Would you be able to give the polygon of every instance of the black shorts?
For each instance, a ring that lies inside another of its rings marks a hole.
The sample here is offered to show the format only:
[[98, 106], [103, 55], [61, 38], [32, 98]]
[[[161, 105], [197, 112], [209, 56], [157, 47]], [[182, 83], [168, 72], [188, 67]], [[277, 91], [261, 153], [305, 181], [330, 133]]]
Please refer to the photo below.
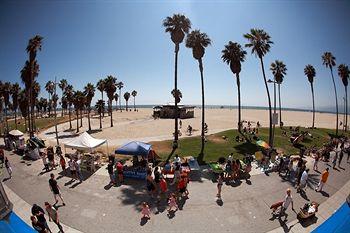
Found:
[[181, 189], [180, 187], [179, 192], [182, 193], [186, 192], [186, 187], [182, 188]]
[[154, 185], [152, 184], [148, 185], [147, 186], [147, 190], [150, 191], [154, 191], [155, 189]]

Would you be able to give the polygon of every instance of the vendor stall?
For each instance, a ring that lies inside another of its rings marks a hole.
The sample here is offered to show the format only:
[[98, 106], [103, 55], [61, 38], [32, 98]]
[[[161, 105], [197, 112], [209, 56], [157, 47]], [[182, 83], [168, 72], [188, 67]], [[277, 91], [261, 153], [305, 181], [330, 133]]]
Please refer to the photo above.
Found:
[[64, 144], [65, 146], [65, 151], [67, 147], [68, 148], [76, 149], [78, 153], [77, 153], [72, 157], [79, 157], [76, 159], [81, 159], [81, 168], [86, 168], [86, 170], [90, 171], [94, 171], [96, 170], [96, 166], [100, 166], [100, 156], [99, 156], [95, 153], [95, 149], [100, 146], [106, 143], [107, 147], [107, 152], [108, 150], [108, 144], [106, 139], [98, 139], [94, 138], [91, 136], [86, 132], [85, 132], [81, 134], [81, 135], [69, 142]]
[[[137, 141], [133, 141], [123, 145], [119, 148], [115, 150], [115, 154], [129, 155], [133, 156], [133, 158], [132, 165], [128, 166], [128, 164], [124, 165], [123, 172], [124, 177], [128, 177], [138, 179], [146, 179], [147, 173], [148, 163], [149, 159], [155, 160], [157, 156], [153, 149], [152, 151], [152, 146], [149, 144]], [[141, 159], [138, 158], [140, 157]]]
[[5, 136], [5, 142], [6, 148], [13, 150], [15, 150], [20, 153], [22, 154], [24, 152], [25, 146], [25, 142], [24, 135], [21, 131], [17, 130], [12, 130], [12, 132], [11, 130], [6, 138]]

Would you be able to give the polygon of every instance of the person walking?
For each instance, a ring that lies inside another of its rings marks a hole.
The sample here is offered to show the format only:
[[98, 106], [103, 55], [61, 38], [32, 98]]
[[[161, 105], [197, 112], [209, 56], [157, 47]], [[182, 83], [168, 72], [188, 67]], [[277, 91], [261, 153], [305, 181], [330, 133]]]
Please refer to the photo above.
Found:
[[286, 195], [282, 204], [281, 209], [279, 214], [279, 218], [281, 218], [282, 215], [285, 215], [285, 212], [288, 208], [290, 204], [292, 205], [292, 209], [294, 212], [293, 199], [291, 194], [291, 190], [288, 188], [286, 191]]
[[51, 233], [52, 232], [49, 227], [47, 223], [46, 219], [44, 215], [45, 212], [44, 211], [41, 207], [36, 204], [34, 204], [31, 209], [31, 211], [32, 215], [36, 217], [37, 221], [38, 221], [44, 226], [47, 231]]
[[39, 154], [42, 160], [44, 167], [45, 171], [48, 172], [49, 172], [49, 165], [48, 165], [46, 153], [42, 150], [38, 152], [40, 153]]
[[333, 168], [334, 170], [335, 168], [338, 156], [338, 152], [336, 150], [332, 160]]
[[221, 198], [221, 192], [223, 184], [224, 179], [224, 175], [225, 174], [221, 173], [218, 178], [217, 180], [218, 184], [217, 183], [217, 188], [218, 192], [217, 190], [217, 195], [216, 195], [220, 200]]
[[340, 150], [338, 162], [338, 167], [340, 167], [343, 157], [344, 153], [344, 147], [345, 141], [342, 141], [341, 145], [340, 146]]
[[317, 192], [321, 192], [325, 183], [327, 182], [329, 174], [329, 170], [328, 166], [324, 172], [323, 172], [319, 183], [316, 189], [314, 190]]
[[83, 180], [83, 178], [80, 166], [81, 162], [81, 160], [79, 159], [75, 159], [74, 162], [74, 164], [76, 171], [77, 176], [80, 182], [84, 181]]
[[56, 179], [55, 181], [55, 177], [53, 173], [51, 173], [50, 176], [51, 177], [49, 181], [49, 185], [52, 192], [54, 196], [55, 202], [54, 206], [55, 205], [58, 203], [58, 198], [57, 198], [58, 196], [61, 200], [64, 207], [65, 205], [65, 203], [60, 192], [60, 189], [58, 185]]
[[307, 170], [304, 170], [301, 177], [299, 187], [298, 185], [297, 192], [305, 191], [304, 190], [304, 188], [306, 188], [307, 181], [308, 179], [308, 175], [309, 169], [305, 169]]
[[4, 157], [5, 157], [3, 148], [0, 148], [0, 161], [1, 165], [0, 163], [1, 167], [3, 167], [4, 161]]
[[49, 217], [49, 221], [51, 221], [52, 220], [58, 227], [61, 233], [64, 233], [63, 228], [60, 223], [59, 221], [59, 217], [58, 212], [54, 207], [54, 206], [51, 205], [47, 202], [45, 202], [45, 208], [47, 213]]
[[32, 227], [39, 233], [46, 233], [48, 232], [45, 227], [41, 222], [39, 222], [36, 216], [31, 216], [30, 219], [31, 219]]
[[123, 165], [119, 160], [116, 165], [117, 175], [118, 173], [118, 179], [120, 183], [123, 183]]
[[113, 184], [114, 186], [115, 182], [114, 175], [113, 166], [114, 168], [113, 164], [113, 161], [110, 160], [107, 167], [108, 172], [110, 179], [110, 184]]
[[10, 163], [7, 157], [5, 157], [5, 166], [9, 175], [9, 178], [12, 178], [12, 168]]
[[313, 169], [314, 171], [318, 171], [318, 164], [320, 157], [318, 153], [318, 151], [314, 156], [314, 160]]
[[76, 167], [72, 158], [71, 156], [70, 159], [68, 162], [68, 164], [71, 176], [72, 176], [72, 180], [75, 180], [77, 178], [76, 175], [77, 177], [76, 172]]
[[60, 158], [60, 164], [63, 172], [66, 176], [66, 162], [64, 157], [61, 153]]

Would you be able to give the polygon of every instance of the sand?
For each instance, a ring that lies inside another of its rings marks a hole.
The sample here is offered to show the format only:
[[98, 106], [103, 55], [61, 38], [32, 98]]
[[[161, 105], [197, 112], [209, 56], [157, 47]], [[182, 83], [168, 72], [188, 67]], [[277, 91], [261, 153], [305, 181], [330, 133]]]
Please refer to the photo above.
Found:
[[[99, 129], [99, 120], [98, 116], [92, 116], [91, 123], [93, 132], [91, 135], [96, 138], [107, 139], [110, 147], [114, 147], [130, 141], [135, 140], [147, 142], [152, 141], [158, 141], [172, 139], [174, 130], [174, 119], [160, 119], [154, 120], [152, 117], [152, 109], [143, 108], [136, 112], [133, 111], [129, 112], [113, 112], [113, 121], [114, 127], [110, 127], [110, 118], [106, 113], [103, 119], [103, 127], [101, 131]], [[206, 121], [208, 125], [208, 135], [236, 127], [238, 119], [237, 113], [237, 109], [206, 109], [205, 112]], [[312, 112], [287, 111], [282, 111], [282, 119], [285, 125], [310, 127], [312, 122]], [[259, 121], [264, 128], [268, 126], [268, 110], [262, 110], [244, 109], [242, 112], [242, 119], [248, 121], [255, 122]], [[201, 124], [201, 109], [197, 108], [195, 111], [195, 118], [182, 120], [182, 137], [188, 137], [185, 133], [187, 126], [191, 125], [194, 130], [193, 135], [199, 135]], [[336, 115], [327, 113], [316, 113], [316, 117], [315, 126], [322, 128], [335, 128], [335, 123]], [[59, 136], [61, 143], [67, 142], [73, 139], [75, 134], [75, 130], [69, 132], [69, 122], [58, 125]], [[55, 142], [54, 126], [44, 131], [38, 135], [47, 140], [50, 144]], [[88, 128], [87, 118], [83, 118], [83, 126], [80, 130], [80, 133], [86, 131]], [[74, 130], [76, 126], [76, 121], [73, 121], [72, 123]]]

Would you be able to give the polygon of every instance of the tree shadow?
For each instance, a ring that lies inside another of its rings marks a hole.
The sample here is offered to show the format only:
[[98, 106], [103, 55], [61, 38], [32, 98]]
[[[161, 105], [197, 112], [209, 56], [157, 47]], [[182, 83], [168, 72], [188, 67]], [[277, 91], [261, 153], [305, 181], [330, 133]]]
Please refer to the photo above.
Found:
[[94, 134], [97, 133], [102, 132], [102, 129], [94, 129], [86, 131], [90, 134]]
[[330, 196], [327, 192], [323, 191], [318, 191], [325, 197], [330, 197]]
[[77, 137], [77, 134], [68, 134], [66, 135], [59, 135], [58, 138], [59, 139], [72, 138]]
[[73, 189], [82, 183], [82, 181], [80, 181], [76, 183], [71, 186], [70, 189]]
[[333, 166], [333, 170], [335, 170], [339, 172], [341, 171], [337, 168], [335, 166], [334, 168]]
[[11, 179], [11, 177], [7, 177], [3, 179], [2, 182], [6, 182], [6, 181]]
[[254, 143], [250, 141], [247, 141], [240, 144], [234, 146], [235, 150], [236, 148], [237, 153], [242, 154], [253, 154], [261, 149], [260, 148], [260, 147]]

